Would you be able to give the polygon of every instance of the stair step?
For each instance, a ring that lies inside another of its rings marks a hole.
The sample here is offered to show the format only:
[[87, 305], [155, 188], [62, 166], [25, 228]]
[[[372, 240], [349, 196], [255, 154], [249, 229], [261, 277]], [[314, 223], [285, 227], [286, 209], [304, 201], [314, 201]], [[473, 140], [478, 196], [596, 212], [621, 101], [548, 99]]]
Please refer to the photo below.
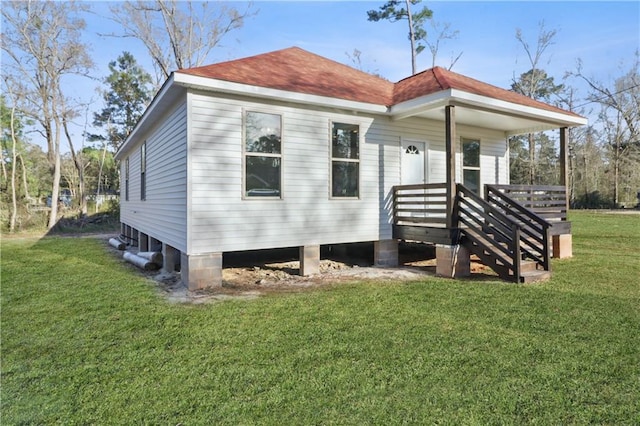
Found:
[[520, 278], [521, 283], [526, 283], [541, 282], [549, 280], [551, 277], [551, 272], [543, 270], [536, 270], [532, 271], [522, 272], [521, 271]]
[[533, 271], [537, 271], [538, 269], [538, 263], [534, 261], [524, 260], [520, 262], [521, 273]]

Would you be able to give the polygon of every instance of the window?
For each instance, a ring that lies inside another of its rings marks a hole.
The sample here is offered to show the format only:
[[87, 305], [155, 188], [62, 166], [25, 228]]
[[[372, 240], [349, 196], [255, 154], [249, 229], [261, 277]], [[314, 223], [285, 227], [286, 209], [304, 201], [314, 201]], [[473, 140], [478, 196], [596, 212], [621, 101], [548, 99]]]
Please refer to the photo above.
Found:
[[282, 128], [280, 115], [248, 111], [246, 114], [245, 127], [244, 162], [244, 197], [281, 197], [281, 163], [282, 159], [281, 148], [281, 138]]
[[129, 162], [129, 157], [127, 157], [125, 161], [125, 201], [129, 201], [129, 169], [130, 171]]
[[462, 139], [463, 161], [463, 185], [465, 186], [477, 194], [480, 194], [480, 141], [472, 139]]
[[359, 125], [336, 123], [332, 123], [331, 169], [331, 185], [332, 189], [331, 193], [332, 197], [359, 197]]
[[146, 141], [141, 146], [141, 162], [140, 183], [141, 193], [140, 198], [142, 201], [146, 200]]
[[409, 145], [411, 146], [408, 146], [405, 152], [407, 154], [415, 155], [419, 155], [420, 153], [419, 149], [415, 146], [413, 145]]

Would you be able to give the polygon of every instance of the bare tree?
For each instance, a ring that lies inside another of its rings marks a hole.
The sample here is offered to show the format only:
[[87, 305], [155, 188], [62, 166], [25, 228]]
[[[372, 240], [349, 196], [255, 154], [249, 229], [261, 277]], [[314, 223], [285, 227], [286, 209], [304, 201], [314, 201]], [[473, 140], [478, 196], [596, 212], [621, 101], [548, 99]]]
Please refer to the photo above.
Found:
[[71, 158], [78, 174], [78, 180], [77, 184], [78, 190], [77, 196], [78, 196], [81, 215], [86, 216], [88, 211], [87, 204], [87, 197], [85, 183], [85, 163], [81, 154], [82, 150], [78, 153], [74, 147], [69, 130], [69, 124], [71, 117], [69, 110], [64, 112], [62, 118], [62, 124], [68, 144], [70, 150]]
[[[530, 68], [527, 72], [521, 74], [519, 78], [513, 78], [512, 87], [513, 91], [537, 100], [549, 101], [551, 95], [558, 94], [562, 89], [563, 85], [555, 85], [552, 77], [548, 76], [546, 72], [542, 70], [541, 65], [545, 51], [553, 44], [553, 40], [557, 33], [557, 30], [546, 30], [544, 22], [539, 23], [539, 29], [536, 46], [532, 46], [525, 38], [520, 28], [516, 29], [516, 38], [523, 48], [527, 56]], [[534, 184], [536, 179], [536, 139], [534, 134], [531, 133], [527, 135], [529, 156], [527, 164], [528, 172], [528, 184]]]
[[51, 200], [51, 210], [47, 228], [52, 228], [57, 222], [61, 169], [60, 154], [60, 142], [65, 104], [62, 88], [63, 77], [70, 74], [86, 74], [92, 65], [86, 46], [81, 41], [81, 32], [86, 24], [78, 16], [86, 7], [74, 1], [58, 2], [23, 1], [4, 3], [2, 9], [3, 24], [2, 41], [2, 48], [10, 59], [10, 63], [4, 66], [4, 71], [16, 77], [12, 81], [14, 93], [20, 93], [24, 100], [21, 110], [39, 125], [38, 131], [47, 142], [47, 154], [49, 165], [53, 178]]
[[163, 0], [147, 1], [128, 1], [111, 7], [112, 19], [124, 28], [124, 36], [140, 40], [147, 49], [153, 61], [159, 83], [168, 77], [173, 70], [200, 66], [207, 60], [211, 51], [218, 45], [226, 34], [243, 26], [245, 19], [254, 14], [250, 4], [243, 12], [227, 4], [218, 3], [212, 8], [206, 1], [196, 5], [191, 1]]
[[16, 114], [16, 106], [17, 102], [16, 95], [14, 94], [10, 84], [6, 84], [8, 79], [5, 79], [5, 85], [12, 102], [9, 119], [10, 137], [12, 146], [11, 151], [12, 155], [11, 162], [11, 199], [12, 205], [9, 226], [9, 231], [14, 233], [16, 226], [16, 222], [18, 207], [17, 201], [16, 174], [18, 154], [17, 143], [17, 137], [15, 125], [16, 119], [15, 112]]
[[[436, 62], [440, 47], [441, 42], [444, 40], [452, 40], [458, 38], [459, 31], [451, 29], [451, 23], [442, 23], [432, 20], [430, 21], [432, 29], [435, 33], [434, 41], [430, 41], [429, 39], [424, 39], [432, 55], [432, 67], [436, 67]], [[450, 71], [464, 53], [460, 52], [457, 56], [451, 56], [450, 65], [446, 68]]]
[[[522, 46], [528, 58], [532, 70], [541, 69], [541, 64], [544, 53], [553, 43], [553, 39], [557, 34], [557, 30], [546, 30], [544, 21], [539, 23], [539, 29], [537, 41], [535, 48], [526, 40], [520, 28], [517, 28], [515, 37]], [[535, 98], [540, 86], [540, 78], [532, 78], [528, 80], [518, 83], [519, 91], [529, 97]], [[514, 77], [514, 83], [517, 81]]]
[[602, 126], [602, 137], [607, 145], [611, 166], [613, 170], [613, 201], [617, 207], [621, 204], [620, 188], [623, 174], [628, 175], [626, 180], [629, 184], [640, 185], [637, 180], [637, 170], [640, 166], [640, 52], [636, 51], [635, 57], [631, 68], [609, 86], [585, 75], [580, 60], [576, 71], [572, 75], [581, 79], [587, 83], [592, 91], [586, 99], [601, 106], [599, 121]]
[[348, 65], [356, 69], [367, 73], [381, 78], [386, 79], [386, 78], [379, 74], [379, 70], [372, 70], [367, 67], [364, 63], [363, 59], [362, 52], [355, 47], [352, 52], [345, 52], [345, 54], [349, 59]]
[[[580, 128], [568, 128], [568, 135], [567, 145], [568, 153], [568, 180], [567, 185], [569, 192], [569, 198], [571, 205], [575, 204], [577, 192], [577, 174], [576, 172], [578, 165], [576, 161], [579, 142], [584, 146], [586, 139], [592, 131], [587, 127]], [[564, 86], [559, 98], [559, 106], [565, 109], [579, 114], [584, 116], [585, 112], [577, 102], [578, 94], [576, 88], [569, 85]]]

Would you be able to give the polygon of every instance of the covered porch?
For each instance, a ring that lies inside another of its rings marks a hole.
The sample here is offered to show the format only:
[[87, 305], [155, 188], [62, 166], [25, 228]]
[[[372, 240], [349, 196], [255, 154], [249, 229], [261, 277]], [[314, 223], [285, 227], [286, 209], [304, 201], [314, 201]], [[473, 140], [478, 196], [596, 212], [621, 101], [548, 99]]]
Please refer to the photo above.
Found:
[[[438, 264], [438, 274], [452, 277], [468, 275], [469, 256], [474, 255], [504, 279], [516, 282], [529, 282], [549, 278], [551, 269], [550, 257], [564, 258], [572, 256], [571, 225], [567, 220], [568, 148], [569, 127], [585, 124], [587, 120], [574, 114], [531, 100], [532, 105], [515, 104], [507, 100], [473, 94], [452, 89], [440, 94], [440, 100], [432, 99], [420, 105], [397, 105], [398, 121], [412, 116], [444, 121], [446, 174], [444, 181], [396, 185], [392, 190], [393, 239], [435, 244]], [[510, 136], [540, 131], [559, 130], [560, 172], [559, 186], [508, 185], [508, 180], [485, 184], [479, 178], [474, 185], [465, 186], [465, 176], [455, 167], [464, 168], [456, 163], [456, 153], [462, 161], [461, 139], [457, 135], [458, 125], [495, 129], [504, 132], [505, 144]]]

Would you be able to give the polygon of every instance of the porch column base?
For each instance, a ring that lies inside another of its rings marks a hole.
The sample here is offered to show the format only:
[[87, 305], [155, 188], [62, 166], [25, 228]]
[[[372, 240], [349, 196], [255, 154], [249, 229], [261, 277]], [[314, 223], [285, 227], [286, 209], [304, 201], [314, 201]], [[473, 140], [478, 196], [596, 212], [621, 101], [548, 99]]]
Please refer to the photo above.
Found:
[[382, 240], [374, 242], [374, 265], [382, 267], [397, 267], [399, 263], [398, 254], [398, 241], [394, 239], [389, 240]]
[[563, 259], [572, 257], [572, 234], [561, 234], [552, 236], [552, 241], [553, 257]]
[[470, 265], [470, 254], [467, 248], [461, 245], [436, 245], [436, 274], [443, 277], [452, 278], [466, 277], [471, 274]]
[[162, 243], [162, 248], [163, 264], [162, 268], [164, 272], [172, 273], [176, 270], [176, 266], [180, 260], [180, 252], [173, 247], [165, 243]]
[[320, 271], [320, 245], [311, 245], [309, 246], [300, 246], [299, 251], [299, 260], [300, 264], [299, 273], [302, 276], [308, 276], [318, 274]]
[[200, 289], [222, 287], [222, 253], [210, 253], [194, 255], [188, 255], [182, 252], [181, 257], [181, 278], [183, 283], [187, 286], [188, 290], [196, 290]]

